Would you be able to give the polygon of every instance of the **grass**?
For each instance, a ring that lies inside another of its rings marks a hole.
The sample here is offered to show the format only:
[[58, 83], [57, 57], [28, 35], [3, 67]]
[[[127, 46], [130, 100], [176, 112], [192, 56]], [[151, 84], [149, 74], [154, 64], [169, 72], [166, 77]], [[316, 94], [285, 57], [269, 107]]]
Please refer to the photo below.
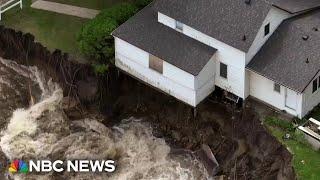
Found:
[[25, 33], [30, 33], [34, 35], [36, 40], [45, 46], [47, 46], [50, 50], [59, 49], [72, 54], [77, 55], [79, 51], [77, 46], [76, 37], [81, 28], [88, 20], [70, 16], [58, 14], [54, 13], [30, 8], [31, 0], [24, 0], [24, 7], [22, 11], [18, 7], [10, 10], [3, 15], [3, 21], [0, 22], [0, 24], [19, 30]]
[[115, 4], [123, 2], [128, 2], [133, 0], [47, 0], [49, 1], [66, 4], [82, 7], [88, 8], [95, 9], [99, 10], [107, 8]]
[[[265, 124], [272, 134], [281, 142], [288, 147], [288, 148], [292, 153], [294, 158], [293, 161], [293, 165], [299, 179], [304, 180], [320, 180], [320, 152], [312, 149], [312, 148], [304, 139], [302, 132], [295, 131], [287, 127], [292, 127], [288, 123], [283, 120], [273, 117], [267, 117], [265, 123]], [[284, 140], [283, 138], [286, 133], [291, 133], [292, 138], [288, 140]]]

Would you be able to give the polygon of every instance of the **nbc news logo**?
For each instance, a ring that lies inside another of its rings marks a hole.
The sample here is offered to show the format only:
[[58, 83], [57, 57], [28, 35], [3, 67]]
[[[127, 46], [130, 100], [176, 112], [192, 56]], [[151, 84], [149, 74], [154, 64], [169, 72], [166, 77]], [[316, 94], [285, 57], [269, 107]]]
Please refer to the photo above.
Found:
[[115, 171], [116, 168], [115, 163], [113, 160], [100, 160], [102, 161], [94, 160], [77, 160], [71, 161], [69, 160], [65, 162], [60, 160], [53, 161], [53, 162], [49, 160], [38, 160], [36, 161], [30, 160], [28, 164], [25, 161], [21, 160], [14, 160], [14, 161], [10, 163], [9, 170], [10, 174], [18, 173], [22, 173], [35, 172], [39, 173], [44, 172], [65, 172], [63, 171], [72, 172], [106, 172], [110, 173]]

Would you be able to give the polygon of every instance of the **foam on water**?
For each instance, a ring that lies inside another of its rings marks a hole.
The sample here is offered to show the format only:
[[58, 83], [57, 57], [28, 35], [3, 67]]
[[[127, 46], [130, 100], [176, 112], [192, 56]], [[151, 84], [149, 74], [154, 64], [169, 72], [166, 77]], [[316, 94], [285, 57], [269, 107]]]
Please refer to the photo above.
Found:
[[[19, 174], [13, 175], [7, 175], [17, 179], [99, 179], [103, 180], [108, 179], [122, 180], [127, 179], [164, 179], [207, 179], [208, 176], [203, 166], [193, 156], [186, 154], [176, 155], [174, 156], [170, 155], [170, 148], [163, 139], [154, 137], [152, 133], [152, 129], [148, 124], [134, 118], [130, 118], [125, 120], [117, 126], [109, 128], [102, 124], [99, 119], [83, 119], [75, 121], [71, 121], [67, 119], [61, 107], [63, 95], [62, 89], [55, 83], [46, 80], [40, 72], [35, 68], [23, 68], [14, 72], [34, 77], [38, 84], [42, 92], [40, 101], [28, 108], [15, 110], [9, 120], [8, 126], [1, 132], [0, 145], [1, 149], [10, 160], [17, 159], [50, 159], [54, 160], [95, 159], [105, 160], [108, 159], [114, 159], [117, 164], [116, 172], [108, 174], [106, 173], [72, 173], [37, 175], [29, 174], [25, 175]], [[15, 64], [10, 62], [6, 62], [8, 66], [17, 69], [20, 67]]]

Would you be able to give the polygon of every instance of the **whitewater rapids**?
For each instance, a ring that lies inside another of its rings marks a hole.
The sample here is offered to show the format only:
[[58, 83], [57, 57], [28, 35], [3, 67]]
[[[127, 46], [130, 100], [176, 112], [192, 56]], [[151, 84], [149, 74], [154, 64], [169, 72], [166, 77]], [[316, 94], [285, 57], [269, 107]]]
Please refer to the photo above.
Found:
[[[28, 67], [22, 66], [7, 60], [0, 59], [0, 103], [3, 103], [1, 113], [7, 112], [6, 121], [7, 126], [2, 128], [0, 140], [0, 146], [2, 151], [9, 160], [18, 159], [31, 160], [41, 160], [45, 159], [56, 160], [73, 160], [82, 159], [103, 160], [112, 159], [116, 161], [116, 171], [113, 173], [70, 173], [66, 172], [62, 173], [40, 174], [6, 174], [6, 178], [23, 179], [46, 179], [50, 180], [61, 179], [92, 179], [103, 180], [107, 179], [118, 180], [137, 180], [143, 179], [147, 180], [151, 179], [168, 180], [208, 179], [208, 175], [203, 165], [192, 156], [188, 154], [172, 155], [170, 153], [171, 148], [167, 145], [164, 139], [154, 137], [152, 133], [152, 129], [146, 122], [133, 118], [125, 119], [117, 126], [109, 128], [102, 124], [100, 119], [82, 119], [75, 121], [69, 121], [62, 109], [63, 92], [59, 85], [46, 78], [36, 67]], [[34, 97], [35, 103], [29, 106], [23, 107], [23, 105], [29, 97], [28, 88], [38, 93]], [[18, 102], [14, 100], [8, 102], [8, 99], [26, 97], [16, 109], [9, 108], [5, 109], [7, 107], [16, 107], [8, 104]], [[29, 79], [33, 82], [27, 83]]]

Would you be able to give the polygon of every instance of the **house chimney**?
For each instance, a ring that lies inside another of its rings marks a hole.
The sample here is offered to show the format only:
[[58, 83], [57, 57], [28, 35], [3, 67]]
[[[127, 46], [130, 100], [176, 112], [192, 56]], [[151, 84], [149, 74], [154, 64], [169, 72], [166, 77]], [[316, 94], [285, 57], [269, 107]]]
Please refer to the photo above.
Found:
[[307, 58], [306, 61], [307, 64], [309, 64], [309, 58]]
[[313, 27], [314, 32], [315, 31], [316, 31], [320, 30], [316, 27]]
[[248, 6], [249, 5], [251, 4], [251, 0], [245, 0], [245, 2]]

